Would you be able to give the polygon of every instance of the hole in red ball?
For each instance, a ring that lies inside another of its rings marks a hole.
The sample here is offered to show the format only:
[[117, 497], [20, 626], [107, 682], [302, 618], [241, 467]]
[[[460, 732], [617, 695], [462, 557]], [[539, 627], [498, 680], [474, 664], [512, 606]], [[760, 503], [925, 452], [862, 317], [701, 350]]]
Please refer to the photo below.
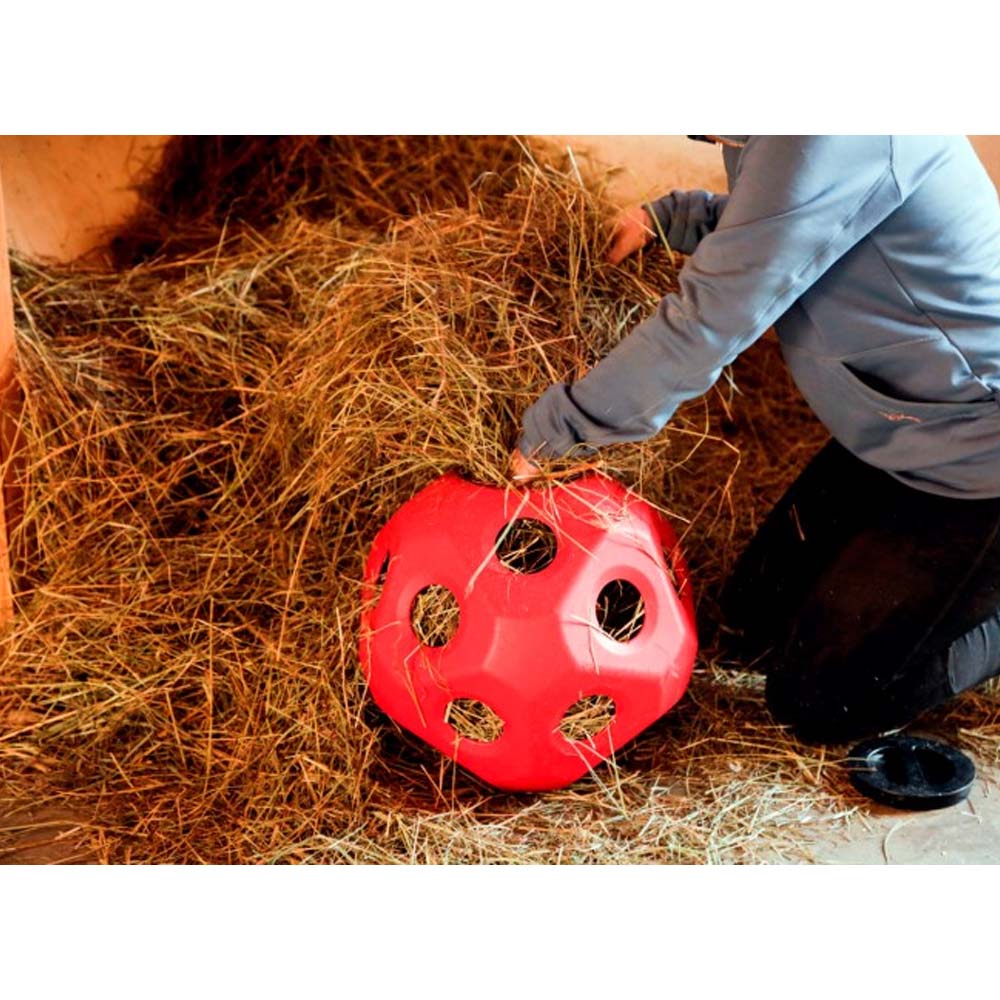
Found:
[[616, 713], [616, 705], [611, 697], [604, 695], [592, 695], [581, 699], [572, 705], [564, 715], [558, 730], [567, 740], [574, 742], [592, 739], [609, 726]]
[[453, 727], [460, 737], [481, 743], [490, 743], [496, 741], [502, 734], [504, 727], [504, 721], [483, 702], [473, 699], [461, 698], [452, 700], [446, 707], [444, 721]]
[[616, 579], [605, 585], [599, 593], [596, 605], [597, 622], [602, 631], [616, 641], [627, 642], [634, 638], [643, 627], [645, 615], [643, 598], [637, 587], [625, 579]]
[[457, 600], [449, 589], [440, 585], [430, 585], [417, 593], [411, 606], [410, 618], [414, 632], [422, 644], [433, 647], [445, 646], [453, 637], [458, 627], [460, 614]]
[[536, 519], [520, 518], [510, 522], [498, 533], [495, 543], [497, 556], [504, 566], [516, 573], [529, 574], [540, 572], [550, 565], [555, 558], [557, 550], [555, 532], [546, 524]]

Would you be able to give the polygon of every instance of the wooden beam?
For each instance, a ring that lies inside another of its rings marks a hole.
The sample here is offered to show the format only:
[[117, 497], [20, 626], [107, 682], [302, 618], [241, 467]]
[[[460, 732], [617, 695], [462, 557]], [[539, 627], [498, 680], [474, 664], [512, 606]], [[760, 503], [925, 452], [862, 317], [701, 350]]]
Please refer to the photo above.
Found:
[[13, 616], [13, 602], [9, 550], [7, 485], [17, 435], [19, 400], [15, 372], [16, 355], [13, 304], [2, 181], [0, 177], [0, 470], [2, 477], [0, 492], [0, 625], [9, 622]]

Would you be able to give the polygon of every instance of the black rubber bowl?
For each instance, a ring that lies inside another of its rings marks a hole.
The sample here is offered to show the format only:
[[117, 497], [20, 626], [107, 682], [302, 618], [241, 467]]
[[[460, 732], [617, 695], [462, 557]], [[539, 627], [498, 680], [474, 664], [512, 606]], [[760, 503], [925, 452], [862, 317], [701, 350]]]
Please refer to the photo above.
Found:
[[906, 810], [928, 810], [947, 807], [968, 798], [975, 776], [975, 766], [968, 756], [947, 744], [919, 737], [898, 734], [865, 741], [850, 750], [848, 765], [851, 780], [856, 789], [869, 798], [894, 808]]

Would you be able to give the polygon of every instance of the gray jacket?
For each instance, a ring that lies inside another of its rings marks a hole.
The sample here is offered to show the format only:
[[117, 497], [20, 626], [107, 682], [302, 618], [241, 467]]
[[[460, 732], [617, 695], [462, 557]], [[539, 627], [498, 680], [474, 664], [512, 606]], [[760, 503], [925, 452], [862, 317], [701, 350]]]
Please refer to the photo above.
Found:
[[672, 248], [690, 255], [679, 276], [680, 291], [665, 297], [654, 314], [639, 325], [579, 382], [552, 386], [525, 412], [522, 452], [552, 457], [613, 443], [645, 439], [660, 430], [682, 402], [704, 393], [739, 354], [774, 324], [788, 367], [807, 401], [835, 438], [860, 458], [917, 488], [944, 495], [973, 498], [1000, 497], [1000, 205], [993, 185], [965, 137], [913, 136], [723, 136], [730, 195], [724, 198], [701, 191], [672, 193], [652, 206]]

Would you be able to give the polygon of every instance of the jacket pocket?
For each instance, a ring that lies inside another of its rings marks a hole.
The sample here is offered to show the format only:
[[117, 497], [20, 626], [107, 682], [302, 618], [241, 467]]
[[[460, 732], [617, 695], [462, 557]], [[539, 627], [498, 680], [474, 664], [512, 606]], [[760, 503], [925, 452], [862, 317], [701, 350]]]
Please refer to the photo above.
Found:
[[[988, 388], [966, 383], [967, 392], [983, 392], [978, 400], [941, 402], [905, 397], [874, 379], [876, 370], [894, 375], [900, 368], [880, 369], [869, 356], [848, 356], [838, 359], [784, 347], [787, 361], [797, 384], [821, 421], [846, 448], [867, 463], [897, 473], [916, 472], [968, 463], [981, 464], [985, 455], [1000, 455], [1000, 400]], [[917, 397], [925, 387], [948, 383], [935, 376], [922, 378], [915, 374], [901, 383]], [[851, 366], [856, 362], [864, 365], [863, 378]], [[908, 366], [912, 361], [912, 347], [903, 358]]]
[[981, 404], [992, 405], [997, 393], [973, 371], [967, 358], [938, 330], [929, 334], [842, 355], [838, 359], [860, 393], [883, 407], [896, 407], [904, 411], [912, 407], [914, 413], [926, 404], [930, 409], [922, 411], [927, 418], [932, 418], [936, 413], [961, 412], [950, 408]]
[[995, 416], [1000, 410], [1000, 403], [995, 394], [968, 401], [928, 401], [905, 396], [889, 388], [877, 376], [853, 366], [848, 358], [830, 363], [841, 382], [856, 400], [862, 404], [873, 416], [889, 423], [907, 423], [917, 424], [976, 419], [986, 416]]
[[873, 465], [898, 473], [958, 467], [965, 463], [980, 464], [984, 455], [1000, 453], [1000, 404], [995, 396], [972, 401], [932, 402], [898, 398], [874, 387], [841, 362], [831, 362], [843, 392], [840, 434], [831, 428], [841, 441], [861, 459]]

